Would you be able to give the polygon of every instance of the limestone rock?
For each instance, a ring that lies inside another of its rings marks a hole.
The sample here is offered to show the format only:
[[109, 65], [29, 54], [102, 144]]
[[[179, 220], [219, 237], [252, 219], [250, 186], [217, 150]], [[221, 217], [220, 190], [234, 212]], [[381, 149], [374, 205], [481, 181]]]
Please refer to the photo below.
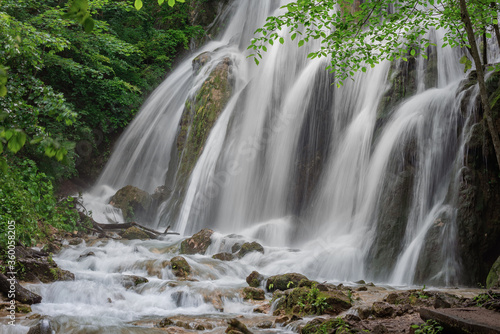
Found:
[[217, 259], [223, 261], [230, 261], [234, 259], [234, 256], [230, 253], [222, 252], [224, 253], [218, 253], [212, 256], [213, 259]]
[[175, 276], [180, 277], [186, 277], [190, 274], [191, 270], [191, 268], [187, 262], [184, 258], [180, 256], [177, 256], [173, 258], [172, 257], [171, 262], [172, 270]]
[[240, 258], [244, 257], [247, 254], [253, 252], [259, 252], [263, 254], [264, 254], [264, 250], [263, 246], [256, 242], [253, 242], [249, 243], [244, 243], [241, 247], [240, 252], [239, 250], [238, 257]]
[[125, 221], [128, 222], [139, 220], [146, 217], [151, 206], [152, 202], [152, 198], [150, 194], [136, 187], [128, 185], [117, 191], [117, 192], [111, 199], [109, 204], [113, 205], [113, 206], [122, 210], [122, 214]]
[[307, 276], [297, 273], [286, 273], [288, 274], [277, 275], [269, 277], [266, 282], [266, 290], [272, 292], [276, 290], [280, 290], [284, 291], [290, 288], [297, 287], [300, 281], [304, 279], [308, 280]]
[[249, 287], [245, 287], [243, 290], [243, 297], [244, 299], [261, 300], [265, 300], [265, 291], [259, 288]]
[[264, 276], [263, 276], [259, 273], [257, 271], [253, 271], [246, 279], [246, 281], [250, 287], [254, 287], [255, 288], [259, 287], [261, 283], [264, 279]]
[[192, 237], [182, 241], [180, 249], [180, 254], [205, 254], [206, 250], [207, 250], [211, 243], [211, 237], [214, 231], [209, 229], [202, 229], [201, 231], [193, 235]]

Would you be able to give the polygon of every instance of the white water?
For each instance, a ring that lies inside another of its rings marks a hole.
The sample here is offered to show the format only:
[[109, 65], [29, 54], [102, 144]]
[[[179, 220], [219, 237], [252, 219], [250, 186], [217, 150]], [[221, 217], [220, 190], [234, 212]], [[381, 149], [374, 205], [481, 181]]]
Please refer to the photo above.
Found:
[[[175, 189], [175, 180], [167, 180], [167, 173], [175, 174], [173, 159], [178, 126], [186, 99], [195, 95], [214, 67], [225, 57], [232, 59], [233, 95], [212, 130], [185, 189], [173, 194], [158, 210], [155, 220], [147, 223], [161, 231], [169, 224], [183, 235], [189, 235], [207, 226], [223, 233], [238, 233], [263, 223], [291, 218], [291, 227], [286, 240], [278, 231], [274, 240], [267, 236], [268, 245], [310, 248], [327, 262], [311, 275], [336, 280], [354, 280], [363, 277], [400, 284], [412, 284], [418, 262], [427, 239], [427, 232], [442, 215], [453, 216], [453, 206], [448, 195], [460, 163], [462, 142], [455, 135], [461, 132], [460, 99], [455, 96], [464, 73], [458, 63], [459, 51], [441, 47], [443, 32], [432, 32], [429, 37], [437, 41], [437, 87], [428, 89], [424, 82], [426, 66], [422, 58], [416, 61], [416, 94], [397, 106], [381, 126], [378, 114], [382, 96], [390, 87], [390, 65], [387, 61], [364, 73], [358, 74], [342, 88], [335, 90], [324, 68], [327, 60], [308, 61], [305, 56], [315, 45], [299, 48], [291, 42], [272, 47], [259, 67], [246, 59], [245, 48], [254, 31], [275, 9], [269, 1], [236, 1], [232, 18], [220, 40], [211, 42], [183, 62], [152, 95], [124, 134], [96, 186], [84, 197], [96, 220], [103, 222], [121, 221], [121, 214], [106, 204], [115, 191], [129, 183], [152, 193], [156, 187], [166, 184], [169, 189]], [[400, 241], [401, 246], [390, 261], [375, 259], [384, 266], [385, 275], [374, 273], [367, 262], [374, 260], [373, 250], [377, 248], [377, 238], [382, 228], [384, 191], [391, 180], [407, 168], [411, 168], [412, 180], [406, 195], [408, 199], [406, 225]], [[299, 161], [304, 161], [303, 142], [322, 146], [324, 152], [320, 159], [319, 179], [298, 204], [292, 200], [299, 182]], [[452, 217], [443, 237], [442, 252], [453, 255], [454, 221]], [[211, 52], [211, 60], [197, 73], [192, 73], [191, 60], [205, 50]], [[427, 277], [438, 277], [437, 284], [459, 283], [458, 272], [432, 272]], [[450, 268], [458, 265], [452, 255], [446, 258]], [[409, 154], [415, 157], [409, 166], [405, 157]], [[322, 132], [317, 132], [318, 125], [327, 128]]]
[[[265, 246], [265, 254], [252, 253], [239, 260], [224, 263], [201, 255], [187, 256], [197, 282], [181, 282], [174, 286], [168, 285], [174, 278], [169, 268], [162, 268], [162, 262], [174, 256], [181, 237], [155, 241], [115, 242], [87, 247], [83, 245], [66, 249], [55, 258], [61, 267], [76, 273], [77, 281], [34, 286], [45, 300], [34, 310], [52, 317], [61, 332], [89, 333], [142, 332], [133, 322], [179, 314], [215, 319], [236, 314], [252, 315], [252, 306], [241, 299], [237, 290], [246, 285], [245, 278], [253, 269], [267, 275], [298, 271], [312, 279], [334, 282], [350, 282], [362, 279], [397, 285], [411, 285], [425, 279], [438, 285], [460, 284], [460, 270], [454, 247], [455, 230], [454, 183], [461, 165], [464, 132], [457, 91], [464, 72], [458, 65], [458, 50], [437, 47], [437, 86], [429, 89], [424, 82], [426, 64], [421, 58], [417, 60], [416, 94], [402, 101], [382, 122], [378, 110], [381, 99], [390, 86], [390, 63], [382, 63], [339, 89], [331, 85], [330, 77], [324, 70], [326, 60], [307, 61], [306, 56], [315, 45], [299, 48], [292, 42], [272, 47], [258, 68], [246, 58], [246, 49], [253, 32], [277, 7], [277, 3], [265, 0], [235, 0], [233, 16], [220, 40], [211, 42], [182, 62], [148, 100], [120, 140], [115, 151], [94, 189], [84, 196], [86, 208], [92, 210], [94, 219], [103, 223], [123, 221], [119, 211], [107, 205], [111, 196], [121, 187], [130, 184], [152, 193], [159, 186], [176, 187], [175, 179], [167, 180], [167, 175], [174, 175], [177, 133], [186, 100], [195, 95], [214, 67], [225, 57], [232, 59], [233, 95], [213, 128], [183, 193], [174, 193], [159, 209], [149, 226], [162, 230], [169, 225], [186, 237], [207, 226], [217, 231], [207, 255], [229, 250], [237, 240], [257, 240]], [[385, 232], [386, 204], [392, 193], [394, 184], [403, 173], [411, 173], [411, 185], [408, 189], [405, 219], [396, 240], [397, 249], [387, 257], [377, 255]], [[446, 222], [439, 235], [438, 270], [433, 267], [421, 277], [416, 277], [417, 268], [430, 259], [422, 258], [431, 229], [442, 220]], [[300, 183], [300, 161], [313, 161], [318, 153], [321, 167], [317, 181], [309, 188]], [[140, 288], [126, 289], [120, 282], [124, 273], [147, 277], [151, 281]], [[211, 51], [211, 60], [197, 73], [193, 72], [191, 62], [199, 53]], [[220, 293], [224, 312], [220, 312], [206, 296]], [[298, 203], [294, 199], [298, 188], [312, 190]], [[86, 251], [94, 251], [97, 256], [79, 259]], [[148, 266], [160, 270], [155, 274], [147, 270]], [[223, 237], [230, 232], [239, 235], [233, 238]], [[443, 33], [435, 32], [438, 45]]]

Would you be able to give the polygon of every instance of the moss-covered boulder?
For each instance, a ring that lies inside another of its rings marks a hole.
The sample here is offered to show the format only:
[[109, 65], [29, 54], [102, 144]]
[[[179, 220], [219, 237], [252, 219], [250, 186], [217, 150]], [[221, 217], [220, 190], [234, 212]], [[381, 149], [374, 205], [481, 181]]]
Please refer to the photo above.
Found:
[[222, 253], [218, 253], [212, 256], [213, 259], [217, 259], [223, 261], [230, 261], [234, 259], [234, 255], [230, 253], [224, 252]]
[[250, 243], [244, 243], [238, 253], [238, 257], [241, 258], [248, 254], [252, 252], [259, 252], [263, 254], [264, 254], [264, 250], [263, 246], [256, 242], [252, 242]]
[[180, 254], [205, 254], [206, 250], [207, 250], [211, 243], [211, 237], [214, 231], [210, 229], [202, 229], [201, 231], [193, 235], [192, 237], [182, 241], [180, 249]]
[[305, 287], [298, 287], [298, 288], [286, 290], [281, 300], [276, 307], [277, 315], [278, 313], [303, 315], [324, 314], [336, 315], [348, 309], [352, 306], [349, 297], [341, 291], [337, 290], [321, 291], [315, 287], [311, 288]]
[[261, 283], [264, 279], [264, 276], [257, 272], [258, 271], [253, 271], [246, 279], [246, 281], [250, 287], [258, 288], [261, 284]]
[[300, 334], [322, 334], [326, 333], [345, 334], [355, 333], [360, 332], [352, 328], [352, 325], [347, 322], [342, 318], [338, 317], [339, 318], [324, 319], [326, 318], [316, 318], [310, 321], [301, 329]]
[[141, 284], [148, 283], [149, 281], [148, 279], [140, 276], [132, 275], [123, 275], [121, 279], [121, 284], [127, 289], [128, 289], [132, 288]]
[[123, 232], [121, 236], [125, 239], [132, 240], [139, 239], [143, 240], [150, 239], [149, 235], [141, 229], [137, 227], [133, 226]]
[[207, 63], [211, 60], [211, 56], [212, 56], [211, 52], [203, 52], [194, 58], [192, 62], [193, 71], [196, 72], [201, 68]]
[[23, 280], [31, 282], [36, 282], [40, 281], [44, 283], [50, 283], [56, 281], [70, 281], [75, 279], [74, 274], [66, 270], [59, 268], [55, 262], [49, 257], [43, 257], [39, 258], [22, 258], [18, 259], [18, 265], [23, 269], [18, 271], [22, 273], [18, 277]]
[[242, 292], [243, 298], [245, 299], [260, 300], [264, 300], [265, 298], [265, 291], [259, 288], [249, 287], [245, 287]]
[[[203, 150], [210, 131], [227, 104], [232, 93], [232, 63], [231, 59], [226, 57], [214, 68], [195, 95], [195, 96], [185, 102], [185, 109], [181, 118], [177, 138], [177, 149], [180, 159], [178, 171], [178, 183], [177, 187], [183, 187]], [[202, 65], [204, 60], [207, 56], [200, 55], [201, 58], [195, 62], [194, 69]]]
[[140, 221], [146, 218], [151, 207], [152, 202], [152, 198], [150, 194], [136, 187], [128, 185], [117, 191], [117, 192], [110, 200], [109, 204], [113, 205], [113, 206], [122, 210], [123, 219], [127, 222]]
[[191, 268], [187, 262], [184, 257], [179, 256], [175, 256], [177, 257], [172, 258], [170, 262], [171, 262], [172, 272], [173, 272], [175, 276], [183, 278], [188, 277], [191, 272]]
[[387, 303], [383, 302], [374, 302], [372, 306], [372, 314], [376, 317], [380, 318], [391, 317], [394, 315], [395, 311], [394, 307]]
[[266, 282], [266, 290], [272, 292], [276, 290], [280, 290], [284, 291], [291, 288], [298, 287], [299, 284], [303, 279], [308, 280], [307, 276], [297, 273], [286, 273], [288, 274], [277, 275], [269, 277]]
[[491, 288], [500, 288], [500, 256], [493, 265], [487, 277], [486, 283], [486, 287], [490, 289]]

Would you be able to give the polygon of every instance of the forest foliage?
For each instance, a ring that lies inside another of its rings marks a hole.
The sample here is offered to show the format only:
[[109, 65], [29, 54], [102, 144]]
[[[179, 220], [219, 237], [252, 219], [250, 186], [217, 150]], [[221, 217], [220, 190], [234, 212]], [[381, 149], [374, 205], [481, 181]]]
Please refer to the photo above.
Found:
[[0, 162], [2, 182], [0, 186], [0, 234], [9, 220], [15, 220], [20, 230], [20, 239], [29, 244], [36, 241], [37, 224], [47, 222], [59, 227], [74, 228], [74, 217], [66, 200], [60, 201], [55, 198], [54, 184], [63, 179], [77, 176], [79, 153], [75, 143], [86, 141], [95, 147], [94, 132], [104, 133], [104, 140], [122, 131], [133, 118], [147, 95], [159, 84], [173, 64], [177, 56], [189, 48], [190, 40], [202, 38], [204, 29], [191, 23], [191, 8], [189, 3], [179, 3], [174, 6], [160, 6], [152, 1], [146, 1], [139, 12], [135, 9], [133, 0], [90, 0], [88, 9], [92, 20], [92, 30], [67, 15], [73, 2], [64, 0], [1, 0], [0, 5], [0, 104]]

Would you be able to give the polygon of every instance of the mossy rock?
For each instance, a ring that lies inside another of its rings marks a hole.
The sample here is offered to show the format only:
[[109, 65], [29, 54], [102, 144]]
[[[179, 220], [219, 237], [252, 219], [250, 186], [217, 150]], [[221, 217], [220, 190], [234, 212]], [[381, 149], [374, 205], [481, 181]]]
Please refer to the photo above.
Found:
[[16, 304], [15, 308], [15, 312], [17, 313], [21, 313], [26, 314], [32, 312], [31, 306], [26, 304]]
[[486, 283], [486, 287], [489, 289], [494, 288], [500, 288], [500, 257], [498, 257], [498, 258], [493, 265], [487, 277]]
[[188, 263], [184, 258], [180, 256], [175, 257], [170, 260], [171, 264], [172, 270], [175, 276], [180, 277], [188, 277], [191, 272], [191, 268]]
[[55, 262], [48, 258], [44, 257], [40, 258], [24, 258], [18, 259], [18, 263], [22, 269], [17, 271], [22, 273], [19, 275], [19, 279], [31, 282], [37, 282], [38, 280], [44, 283], [49, 283], [57, 281], [70, 281], [75, 279], [74, 274], [66, 270], [59, 268]]
[[261, 284], [261, 283], [264, 279], [264, 276], [257, 272], [258, 271], [253, 271], [246, 279], [246, 281], [250, 287], [258, 288]]
[[125, 239], [132, 240], [138, 239], [145, 240], [150, 239], [149, 235], [139, 228], [137, 227], [133, 226], [125, 230], [121, 236]]
[[212, 256], [213, 259], [217, 259], [223, 261], [230, 261], [234, 259], [234, 255], [230, 253], [224, 252], [222, 253], [218, 253]]
[[121, 284], [127, 289], [143, 284], [147, 283], [150, 281], [148, 279], [140, 276], [132, 275], [125, 275], [122, 277]]
[[283, 291], [291, 288], [298, 287], [299, 283], [303, 280], [308, 280], [307, 276], [297, 273], [286, 273], [288, 274], [277, 275], [269, 277], [266, 282], [266, 290], [272, 292], [276, 290], [281, 290]]
[[374, 302], [372, 306], [372, 313], [375, 317], [380, 318], [392, 317], [394, 315], [395, 311], [394, 306], [393, 308], [390, 304], [383, 302]]
[[323, 319], [325, 318], [315, 318], [307, 323], [300, 331], [301, 334], [321, 334], [330, 333], [341, 334], [357, 333], [358, 331], [351, 329], [349, 324], [341, 318]]
[[316, 288], [300, 287], [294, 289], [285, 291], [284, 300], [275, 309], [281, 311], [287, 314], [309, 315], [318, 314], [318, 315], [325, 314], [336, 315], [348, 309], [352, 306], [349, 297], [341, 291], [334, 290], [328, 291], [320, 291]]
[[205, 254], [206, 250], [207, 250], [211, 243], [211, 237], [214, 231], [210, 229], [202, 229], [202, 230], [192, 236], [192, 237], [182, 241], [180, 249], [180, 254], [190, 254], [188, 255], [197, 254]]
[[240, 258], [244, 257], [247, 254], [253, 252], [259, 252], [263, 254], [264, 254], [264, 250], [263, 246], [256, 242], [253, 242], [249, 243], [244, 243], [239, 251], [238, 256]]
[[131, 222], [146, 217], [151, 206], [152, 202], [152, 198], [150, 194], [136, 187], [128, 185], [117, 191], [117, 192], [110, 200], [109, 204], [113, 205], [113, 206], [122, 210], [123, 219], [127, 222]]
[[265, 291], [259, 288], [249, 287], [245, 287], [243, 290], [243, 297], [244, 299], [261, 300], [265, 300]]

